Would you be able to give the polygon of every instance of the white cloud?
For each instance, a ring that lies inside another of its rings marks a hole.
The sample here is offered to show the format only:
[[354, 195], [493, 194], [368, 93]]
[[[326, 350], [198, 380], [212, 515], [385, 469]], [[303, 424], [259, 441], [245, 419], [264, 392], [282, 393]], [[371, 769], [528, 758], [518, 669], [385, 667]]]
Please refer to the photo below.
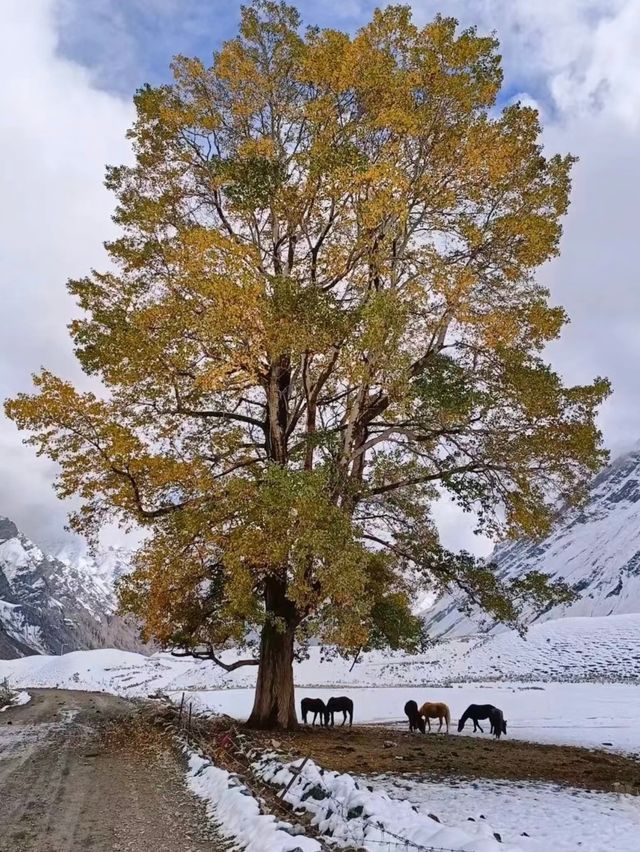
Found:
[[[30, 374], [43, 364], [78, 381], [81, 375], [74, 361], [65, 327], [75, 308], [65, 289], [66, 278], [85, 274], [94, 265], [104, 265], [105, 256], [101, 242], [113, 232], [110, 217], [113, 201], [102, 185], [105, 163], [125, 161], [129, 155], [125, 132], [133, 117], [130, 104], [91, 87], [89, 72], [57, 55], [53, 1], [47, 0], [4, 0], [0, 9], [0, 206], [0, 233], [2, 332], [0, 336], [0, 394], [1, 398], [30, 387]], [[52, 466], [35, 458], [32, 449], [22, 447], [16, 428], [0, 414], [0, 514], [11, 515], [26, 532], [41, 539], [60, 536], [67, 509], [51, 493]]]
[[[572, 382], [587, 381], [597, 374], [609, 375], [616, 391], [600, 417], [607, 442], [616, 451], [640, 438], [638, 363], [640, 359], [640, 290], [636, 266], [638, 203], [640, 191], [640, 0], [450, 0], [444, 8], [440, 0], [415, 0], [416, 18], [426, 21], [441, 9], [484, 32], [495, 30], [501, 42], [507, 95], [542, 104], [547, 149], [577, 154], [572, 205], [566, 221], [561, 257], [540, 272], [555, 302], [566, 305], [573, 322], [549, 352], [555, 366]], [[81, 26], [84, 0], [5, 0], [0, 6], [0, 158], [0, 232], [2, 332], [0, 339], [0, 392], [2, 397], [28, 386], [30, 372], [42, 364], [78, 380], [65, 328], [73, 309], [64, 289], [64, 279], [105, 263], [101, 242], [111, 234], [109, 215], [113, 201], [101, 185], [105, 162], [121, 162], [129, 155], [123, 133], [133, 117], [129, 103], [95, 88], [94, 81], [130, 75], [132, 56], [145, 44], [127, 32], [131, 22], [121, 10], [147, 8], [141, 0], [115, 10], [106, 0], [92, 0], [91, 8], [104, 16], [104, 28], [93, 20], [89, 41], [104, 38], [99, 67], [87, 69], [58, 55], [55, 38], [60, 26]], [[62, 527], [65, 510], [47, 490], [52, 468], [21, 446], [13, 424], [0, 421], [0, 513], [11, 514], [31, 535], [47, 538]], [[369, 16], [374, 3], [367, 0], [301, 1], [306, 22], [327, 21], [334, 11], [337, 27]], [[486, 551], [486, 540], [474, 540], [470, 520], [446, 502], [436, 509], [446, 544]], [[194, 21], [204, 21], [207, 1], [154, 0], [168, 53], [173, 52], [172, 8]], [[105, 73], [104, 56], [113, 58], [110, 75]], [[230, 4], [224, 4], [225, 21], [234, 16]]]

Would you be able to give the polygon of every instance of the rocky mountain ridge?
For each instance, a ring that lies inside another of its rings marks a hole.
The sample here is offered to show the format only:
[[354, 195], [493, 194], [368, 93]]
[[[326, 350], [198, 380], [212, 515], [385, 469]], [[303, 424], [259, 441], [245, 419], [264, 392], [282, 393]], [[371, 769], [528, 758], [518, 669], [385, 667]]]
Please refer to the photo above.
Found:
[[[630, 451], [618, 457], [591, 482], [586, 503], [580, 508], [572, 508], [562, 511], [549, 536], [540, 541], [507, 542], [498, 546], [489, 559], [497, 564], [502, 577], [514, 578], [534, 569], [546, 572], [571, 584], [581, 597], [570, 605], [555, 607], [542, 613], [530, 612], [527, 618], [531, 622], [571, 616], [606, 616], [640, 612], [640, 444]], [[494, 631], [500, 629], [479, 612], [475, 612], [469, 617], [458, 610], [459, 599], [454, 595], [445, 595], [423, 614], [431, 636], [462, 636], [484, 631]]]
[[0, 658], [11, 658], [36, 653], [57, 654], [73, 650], [86, 650], [108, 646], [128, 650], [144, 652], [145, 648], [133, 623], [116, 614], [115, 579], [127, 569], [125, 554], [110, 548], [94, 558], [68, 546], [56, 556], [47, 554], [20, 532], [12, 520], [0, 516]]

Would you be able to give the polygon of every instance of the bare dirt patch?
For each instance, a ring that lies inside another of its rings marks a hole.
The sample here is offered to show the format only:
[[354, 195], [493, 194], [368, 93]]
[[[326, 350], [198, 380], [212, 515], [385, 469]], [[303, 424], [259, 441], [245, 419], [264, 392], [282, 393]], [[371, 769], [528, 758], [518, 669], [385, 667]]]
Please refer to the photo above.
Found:
[[355, 726], [351, 728], [302, 728], [296, 732], [272, 734], [242, 730], [249, 742], [265, 749], [275, 750], [290, 759], [307, 756], [326, 769], [360, 775], [394, 774], [417, 777], [423, 780], [464, 779], [503, 779], [515, 781], [546, 781], [588, 790], [615, 791], [640, 794], [640, 763], [632, 758], [597, 750], [567, 746], [544, 745], [503, 738], [499, 742], [489, 737], [435, 734], [413, 734], [384, 727]]

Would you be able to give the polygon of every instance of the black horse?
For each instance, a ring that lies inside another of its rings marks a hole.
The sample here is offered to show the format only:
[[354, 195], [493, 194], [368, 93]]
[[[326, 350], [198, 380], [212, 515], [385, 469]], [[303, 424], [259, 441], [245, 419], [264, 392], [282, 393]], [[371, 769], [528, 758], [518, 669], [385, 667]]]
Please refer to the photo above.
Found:
[[417, 702], [410, 700], [404, 705], [404, 711], [409, 720], [409, 725], [410, 731], [419, 730], [424, 734], [426, 725], [424, 717], [419, 714]]
[[[489, 704], [485, 705], [481, 705], [471, 704], [466, 710], [460, 719], [458, 725], [458, 732], [462, 731], [468, 719], [472, 719], [474, 726], [473, 732], [477, 732], [478, 727], [482, 733], [484, 729], [479, 725], [478, 720], [491, 719], [491, 714], [498, 709]], [[501, 710], [499, 714], [502, 716]]]
[[353, 701], [347, 697], [343, 696], [341, 697], [331, 697], [327, 703], [325, 713], [325, 725], [334, 725], [334, 716], [335, 712], [343, 712], [343, 720], [342, 725], [346, 724], [347, 714], [349, 715], [349, 724], [352, 725], [353, 717]]
[[303, 698], [301, 701], [301, 710], [303, 723], [307, 725], [307, 714], [313, 712], [313, 720], [312, 724], [315, 725], [317, 716], [320, 715], [320, 725], [323, 726], [327, 709], [325, 703], [321, 699], [307, 698]]
[[507, 724], [504, 719], [503, 712], [498, 708], [493, 707], [489, 717], [491, 725], [491, 732], [498, 740], [503, 733], [507, 735]]

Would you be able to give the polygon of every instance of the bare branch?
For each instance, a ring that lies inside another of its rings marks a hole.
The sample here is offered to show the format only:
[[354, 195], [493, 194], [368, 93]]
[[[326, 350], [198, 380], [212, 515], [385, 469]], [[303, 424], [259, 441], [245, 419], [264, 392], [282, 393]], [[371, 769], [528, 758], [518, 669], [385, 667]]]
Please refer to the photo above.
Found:
[[171, 649], [171, 655], [175, 657], [191, 657], [195, 659], [209, 659], [229, 673], [241, 667], [258, 665], [260, 661], [254, 658], [239, 660], [229, 664], [223, 662], [215, 653], [211, 645], [207, 650], [202, 650], [194, 649], [190, 650], [182, 649]]

